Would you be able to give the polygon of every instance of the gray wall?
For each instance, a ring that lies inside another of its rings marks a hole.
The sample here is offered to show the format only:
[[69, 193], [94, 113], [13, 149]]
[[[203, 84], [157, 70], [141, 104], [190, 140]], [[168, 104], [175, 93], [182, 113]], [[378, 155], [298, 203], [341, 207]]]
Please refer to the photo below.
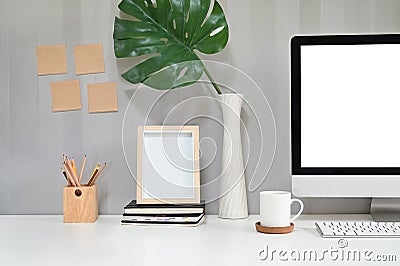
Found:
[[[218, 185], [215, 181], [219, 171], [222, 128], [217, 121], [221, 116], [218, 104], [210, 98], [179, 106], [179, 112], [171, 111], [179, 103], [194, 96], [215, 96], [209, 84], [201, 82], [189, 89], [181, 89], [162, 95], [158, 92], [129, 84], [120, 78], [119, 74], [138, 60], [115, 60], [113, 53], [112, 36], [113, 18], [120, 13], [117, 8], [118, 0], [24, 0], [20, 1], [2, 0], [0, 16], [0, 214], [62, 214], [62, 188], [65, 184], [60, 172], [62, 152], [73, 156], [79, 161], [84, 153], [88, 155], [86, 175], [97, 161], [107, 161], [110, 166], [99, 181], [99, 205], [101, 214], [120, 214], [125, 203], [135, 197], [135, 183], [127, 165], [126, 160], [132, 173], [136, 173], [135, 152], [136, 126], [145, 123], [156, 124], [165, 121], [170, 124], [187, 122], [201, 125], [202, 151], [202, 166], [207, 165], [202, 172], [202, 198], [212, 202], [208, 206], [208, 213], [217, 213], [217, 201], [213, 201], [218, 193]], [[235, 90], [245, 94], [249, 104], [244, 106], [242, 117], [248, 133], [243, 140], [245, 157], [248, 161], [247, 171], [248, 181], [253, 178], [249, 195], [249, 208], [251, 213], [258, 213], [258, 191], [269, 189], [291, 189], [289, 154], [289, 39], [296, 34], [391, 32], [398, 32], [400, 28], [400, 0], [253, 0], [249, 1], [223, 0], [222, 2], [230, 27], [230, 40], [226, 50], [215, 56], [202, 56], [206, 59], [221, 61], [238, 68], [251, 77], [261, 90], [243, 74], [227, 66], [211, 63], [210, 67], [216, 79]], [[106, 73], [75, 77], [72, 52], [72, 45], [99, 42], [104, 44]], [[83, 109], [79, 111], [52, 114], [49, 82], [76, 78], [80, 80]], [[119, 113], [88, 114], [86, 83], [116, 81], [118, 86]], [[62, 75], [37, 77], [35, 46], [64, 43], [67, 47], [68, 74]], [[369, 199], [306, 199], [306, 212], [368, 212]], [[277, 130], [277, 148], [274, 162], [268, 176], [256, 190], [256, 185], [263, 180], [273, 153], [273, 120], [262, 94], [267, 97], [275, 115]], [[124, 135], [125, 161], [122, 142], [122, 131]], [[127, 117], [123, 126], [125, 109]], [[126, 108], [132, 95], [131, 104]], [[193, 118], [198, 114], [204, 117]]]

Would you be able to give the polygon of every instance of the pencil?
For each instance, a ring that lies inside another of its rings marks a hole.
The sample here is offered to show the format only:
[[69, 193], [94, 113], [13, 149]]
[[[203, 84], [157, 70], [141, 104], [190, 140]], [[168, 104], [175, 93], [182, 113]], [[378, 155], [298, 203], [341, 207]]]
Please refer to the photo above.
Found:
[[80, 184], [76, 175], [74, 171], [70, 161], [67, 159], [66, 161], [67, 169], [70, 173], [70, 174], [72, 177], [76, 185], [76, 186], [80, 186]]
[[106, 166], [106, 163], [104, 163], [103, 167], [99, 170], [94, 178], [91, 183], [87, 184], [90, 186], [94, 184], [99, 176], [102, 172]]
[[98, 171], [100, 166], [100, 163], [97, 163], [96, 167], [95, 167], [89, 180], [87, 184], [88, 185], [92, 182]]
[[71, 183], [73, 187], [74, 185], [76, 188], [76, 185], [70, 173], [66, 164], [64, 164], [64, 169], [65, 167], [67, 177]]
[[86, 161], [86, 155], [84, 155], [84, 157], [81, 169], [79, 178], [79, 182], [81, 182], [81, 180], [83, 173]]
[[66, 172], [66, 170], [64, 168], [60, 169], [62, 170], [63, 175], [68, 183], [68, 186], [72, 186], [72, 184], [68, 178]]
[[64, 168], [61, 168], [61, 172], [62, 170], [63, 175], [68, 182], [68, 179]]
[[71, 158], [71, 164], [76, 176], [77, 176], [77, 171], [75, 162], [73, 158]]

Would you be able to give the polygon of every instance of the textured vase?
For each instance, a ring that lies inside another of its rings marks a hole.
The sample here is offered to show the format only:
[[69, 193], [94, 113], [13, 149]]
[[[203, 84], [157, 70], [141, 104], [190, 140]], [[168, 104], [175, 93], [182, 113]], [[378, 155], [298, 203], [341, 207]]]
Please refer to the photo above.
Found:
[[223, 94], [219, 96], [222, 111], [224, 128], [222, 159], [222, 163], [220, 181], [219, 218], [235, 219], [246, 218], [248, 215], [247, 197], [245, 179], [241, 140], [240, 125], [241, 123], [240, 116], [243, 99], [240, 94]]

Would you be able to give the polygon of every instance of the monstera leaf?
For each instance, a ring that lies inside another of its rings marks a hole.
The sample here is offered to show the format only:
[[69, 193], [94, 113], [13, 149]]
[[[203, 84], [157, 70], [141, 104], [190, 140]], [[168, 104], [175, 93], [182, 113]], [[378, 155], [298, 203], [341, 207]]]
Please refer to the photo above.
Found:
[[227, 45], [229, 30], [222, 8], [217, 1], [209, 0], [123, 0], [118, 6], [121, 11], [135, 18], [131, 20], [124, 20], [116, 17], [114, 27], [114, 50], [117, 58], [134, 57], [146, 54], [154, 54], [154, 56], [138, 64], [122, 75], [124, 79], [134, 84], [143, 83], [156, 89], [170, 89], [185, 86], [196, 82], [202, 75], [204, 70], [209, 77], [211, 77], [202, 62], [195, 52], [195, 50], [205, 54], [213, 54], [222, 50]]

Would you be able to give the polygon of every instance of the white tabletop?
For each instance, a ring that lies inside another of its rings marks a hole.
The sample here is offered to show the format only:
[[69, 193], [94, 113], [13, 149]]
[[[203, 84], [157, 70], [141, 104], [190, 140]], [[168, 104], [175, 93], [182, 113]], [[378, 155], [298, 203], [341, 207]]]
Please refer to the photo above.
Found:
[[[121, 216], [100, 216], [95, 224], [64, 224], [62, 216], [2, 216], [0, 218], [0, 265], [125, 265], [290, 265], [365, 265], [366, 261], [377, 259], [397, 260], [393, 262], [385, 262], [385, 265], [398, 265], [400, 261], [400, 239], [347, 239], [338, 244], [339, 239], [325, 239], [320, 237], [314, 226], [315, 220], [371, 220], [369, 215], [334, 215], [329, 216], [303, 215], [296, 223], [294, 232], [286, 235], [269, 235], [257, 233], [254, 225], [259, 216], [252, 216], [244, 220], [224, 220], [208, 215], [205, 224], [195, 227], [151, 226], [120, 226]], [[353, 252], [356, 252], [362, 256], [354, 262]]]

